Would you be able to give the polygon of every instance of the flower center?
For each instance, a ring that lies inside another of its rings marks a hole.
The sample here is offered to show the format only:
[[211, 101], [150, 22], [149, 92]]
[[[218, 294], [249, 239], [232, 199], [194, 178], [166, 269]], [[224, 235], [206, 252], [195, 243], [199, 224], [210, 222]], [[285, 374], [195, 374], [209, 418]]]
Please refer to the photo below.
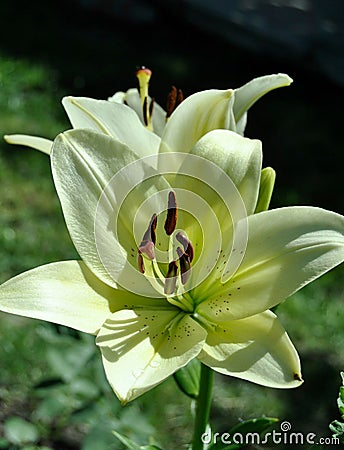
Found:
[[147, 275], [152, 283], [168, 297], [175, 296], [180, 297], [185, 291], [184, 287], [190, 279], [192, 273], [191, 266], [194, 256], [194, 250], [191, 242], [183, 231], [176, 231], [178, 216], [178, 210], [175, 192], [170, 191], [168, 195], [168, 204], [166, 218], [164, 224], [164, 232], [169, 238], [168, 259], [168, 263], [157, 263], [155, 248], [156, 242], [157, 214], [153, 214], [149, 222], [146, 230], [138, 247], [138, 268], [141, 273]]

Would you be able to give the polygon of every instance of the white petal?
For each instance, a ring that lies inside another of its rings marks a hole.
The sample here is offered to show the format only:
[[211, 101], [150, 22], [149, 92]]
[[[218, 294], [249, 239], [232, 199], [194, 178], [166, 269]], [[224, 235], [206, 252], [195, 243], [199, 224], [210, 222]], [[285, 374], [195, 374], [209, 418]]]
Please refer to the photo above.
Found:
[[[192, 150], [191, 153], [211, 161], [223, 170], [233, 182], [242, 198], [248, 215], [253, 213], [256, 205], [259, 189], [260, 178], [262, 159], [262, 143], [258, 140], [254, 140], [243, 137], [234, 132], [226, 130], [215, 130], [207, 134], [199, 140]], [[202, 172], [198, 175], [202, 179]], [[216, 186], [216, 181], [213, 182]]]
[[224, 321], [247, 317], [271, 308], [279, 303], [307, 284], [344, 261], [344, 217], [338, 214], [318, 208], [306, 207], [288, 207], [254, 214], [248, 218], [249, 232], [249, 240], [244, 258], [238, 270], [232, 278], [224, 284], [213, 285], [208, 292], [209, 298], [199, 306], [201, 312], [211, 320]]
[[113, 137], [125, 144], [140, 156], [146, 156], [156, 154], [159, 148], [160, 140], [157, 135], [149, 131], [143, 126], [135, 113], [128, 107], [117, 102], [80, 97], [65, 97], [62, 102], [65, 109], [74, 128], [88, 128]]
[[[292, 79], [287, 74], [275, 74], [271, 75], [259, 77], [252, 80], [241, 87], [235, 90], [235, 98], [233, 108], [234, 116], [237, 123], [238, 123], [252, 105], [260, 98], [267, 93], [274, 89], [290, 85], [292, 83]], [[243, 122], [239, 127], [242, 133], [245, 127], [245, 126]], [[245, 118], [244, 122], [246, 122]]]
[[266, 312], [245, 319], [219, 324], [215, 331], [208, 333], [207, 340], [199, 357], [202, 362], [218, 372], [250, 381], [262, 385], [275, 388], [291, 388], [299, 386], [302, 382], [300, 364], [298, 354], [279, 320], [271, 311]]
[[[53, 176], [69, 232], [81, 257], [96, 275], [111, 286], [120, 285], [146, 296], [157, 296], [156, 292], [144, 276], [137, 269], [137, 249], [145, 229], [141, 228], [141, 235], [134, 240], [133, 227], [134, 218], [141, 203], [155, 193], [159, 186], [159, 180], [155, 180], [156, 172], [127, 147], [123, 144], [105, 135], [88, 130], [72, 130], [58, 136], [55, 140], [51, 156]], [[147, 228], [152, 212], [148, 205], [141, 213], [146, 213], [146, 222], [141, 225]], [[122, 169], [138, 161], [138, 165], [132, 170], [128, 169], [122, 173]], [[111, 184], [115, 179], [116, 174], [120, 180], [116, 183]], [[132, 189], [136, 182], [138, 185], [136, 189]], [[169, 186], [164, 181], [164, 187]]]
[[27, 146], [38, 150], [44, 153], [49, 155], [52, 147], [53, 141], [45, 138], [28, 135], [14, 134], [16, 135], [4, 135], [4, 139], [7, 143], [11, 144]]
[[128, 303], [128, 294], [111, 288], [96, 278], [83, 262], [75, 261], [65, 261], [45, 265], [23, 273], [11, 279], [0, 286], [0, 310], [5, 312], [47, 321], [71, 327], [78, 330], [94, 334], [98, 331], [108, 315], [125, 303], [124, 298]]
[[107, 377], [118, 398], [124, 403], [132, 400], [157, 385], [181, 367], [185, 366], [190, 360], [198, 355], [204, 343], [206, 336], [206, 331], [189, 316], [172, 307], [166, 307], [166, 309], [148, 309], [124, 310], [113, 314], [111, 318], [107, 319], [100, 331], [97, 338], [97, 343], [101, 348], [104, 366]]
[[[140, 119], [141, 123], [144, 124], [143, 116], [143, 112], [141, 100], [137, 88], [130, 88], [126, 93], [118, 92], [108, 100], [113, 101], [120, 103], [124, 103], [134, 110]], [[161, 137], [166, 123], [166, 113], [162, 107], [154, 101], [154, 103], [152, 114], [152, 120], [154, 133]], [[148, 98], [148, 104], [152, 101], [151, 97]]]
[[[215, 278], [220, 279], [224, 270], [234, 272], [238, 267], [242, 258], [241, 250], [245, 250], [247, 237], [247, 227], [246, 233], [236, 234], [233, 243], [233, 225], [254, 212], [258, 196], [262, 154], [260, 141], [247, 139], [229, 130], [215, 130], [208, 133], [199, 140], [189, 154], [185, 156], [173, 183], [180, 209], [178, 220], [178, 226], [186, 232], [194, 247], [197, 245], [195, 260], [192, 265], [192, 279], [189, 284], [194, 286], [204, 280], [194, 292], [196, 298], [202, 298], [208, 291], [208, 285], [212, 286]], [[232, 254], [229, 265], [227, 266], [233, 245], [237, 245], [237, 252]], [[236, 238], [240, 238], [239, 244]]]
[[160, 152], [170, 151], [188, 153], [200, 138], [210, 131], [217, 129], [228, 129], [236, 131], [236, 127], [232, 113], [232, 107], [234, 96], [232, 90], [209, 90], [194, 94], [184, 100], [173, 113], [166, 124], [162, 137]]

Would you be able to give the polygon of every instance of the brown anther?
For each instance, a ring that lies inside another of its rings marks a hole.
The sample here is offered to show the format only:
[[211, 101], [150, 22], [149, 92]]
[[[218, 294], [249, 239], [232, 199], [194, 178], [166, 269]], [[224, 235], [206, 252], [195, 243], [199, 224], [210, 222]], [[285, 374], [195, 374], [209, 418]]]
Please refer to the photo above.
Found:
[[184, 95], [182, 90], [180, 89], [178, 89], [177, 97], [176, 102], [175, 108], [181, 104], [184, 99]]
[[167, 295], [171, 295], [175, 292], [177, 278], [178, 268], [176, 261], [171, 261], [173, 262], [170, 262], [168, 267], [168, 271], [166, 275], [164, 286], [164, 293]]
[[178, 89], [174, 86], [172, 86], [170, 92], [167, 97], [166, 112], [166, 120], [171, 116], [174, 111], [180, 104], [184, 100], [184, 96], [182, 90]]
[[194, 257], [194, 250], [190, 240], [183, 234], [180, 232], [179, 231], [176, 235], [176, 239], [183, 245], [184, 251], [188, 256], [189, 258], [190, 263], [191, 263]]
[[156, 235], [157, 215], [153, 214], [147, 229], [143, 237], [140, 245], [138, 250], [140, 254], [141, 253], [145, 254], [149, 259], [153, 260], [155, 257], [155, 253], [154, 248], [156, 241]]
[[181, 272], [181, 280], [183, 285], [185, 285], [191, 275], [191, 262], [189, 257], [186, 253], [182, 251], [180, 247], [176, 247], [178, 248], [176, 249], [179, 259], [180, 268]]
[[141, 252], [139, 250], [138, 252], [138, 266], [139, 272], [143, 274], [145, 273], [143, 257]]
[[149, 116], [152, 117], [153, 111], [155, 100], [156, 99], [152, 98], [151, 99], [149, 106]]
[[147, 97], [144, 98], [143, 107], [143, 118], [145, 126], [148, 126], [148, 116], [147, 112], [148, 114], [147, 103]]
[[169, 236], [172, 234], [176, 227], [178, 214], [178, 210], [176, 200], [176, 194], [172, 191], [170, 191], [168, 197], [168, 205], [167, 216], [164, 224], [164, 228], [167, 235]]
[[171, 90], [167, 97], [166, 112], [166, 119], [168, 119], [170, 117], [174, 110], [176, 106], [177, 98], [177, 90], [175, 86], [173, 86], [172, 85]]

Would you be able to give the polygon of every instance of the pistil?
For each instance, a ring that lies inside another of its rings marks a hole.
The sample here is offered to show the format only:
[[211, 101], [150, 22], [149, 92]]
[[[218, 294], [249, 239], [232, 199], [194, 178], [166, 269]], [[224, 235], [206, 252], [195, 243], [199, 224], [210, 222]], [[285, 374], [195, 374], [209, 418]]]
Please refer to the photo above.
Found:
[[136, 72], [136, 76], [138, 80], [139, 86], [139, 92], [142, 106], [143, 118], [145, 125], [149, 130], [153, 131], [152, 121], [151, 119], [153, 110], [154, 100], [149, 102], [148, 90], [149, 92], [149, 82], [152, 74], [151, 70], [143, 66]]

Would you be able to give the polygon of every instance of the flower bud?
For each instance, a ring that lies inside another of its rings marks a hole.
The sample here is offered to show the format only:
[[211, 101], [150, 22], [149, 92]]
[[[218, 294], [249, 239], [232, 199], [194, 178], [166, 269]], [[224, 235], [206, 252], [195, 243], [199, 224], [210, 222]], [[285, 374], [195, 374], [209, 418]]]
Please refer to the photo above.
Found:
[[276, 172], [270, 167], [265, 167], [261, 172], [261, 177], [260, 182], [259, 193], [255, 213], [258, 213], [269, 209], [270, 202], [272, 195], [276, 176]]

